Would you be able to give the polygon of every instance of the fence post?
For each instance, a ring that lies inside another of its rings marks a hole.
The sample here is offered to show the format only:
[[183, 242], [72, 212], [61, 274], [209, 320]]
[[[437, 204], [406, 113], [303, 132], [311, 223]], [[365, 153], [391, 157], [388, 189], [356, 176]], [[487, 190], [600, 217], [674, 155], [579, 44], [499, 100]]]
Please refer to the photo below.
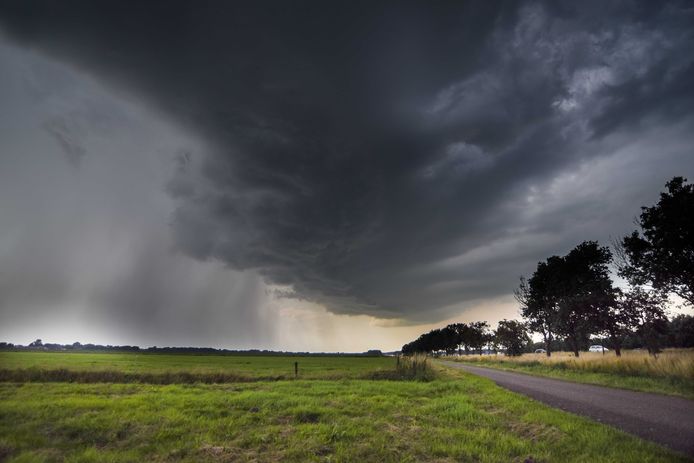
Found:
[[295, 378], [298, 378], [298, 362], [294, 362]]

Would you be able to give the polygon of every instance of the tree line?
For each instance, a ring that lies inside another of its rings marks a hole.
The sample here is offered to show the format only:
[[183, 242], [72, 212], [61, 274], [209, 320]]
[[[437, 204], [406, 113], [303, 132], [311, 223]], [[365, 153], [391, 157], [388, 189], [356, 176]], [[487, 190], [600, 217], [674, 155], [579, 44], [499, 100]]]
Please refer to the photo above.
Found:
[[[549, 346], [544, 342], [532, 342], [526, 322], [515, 320], [501, 320], [496, 330], [492, 330], [486, 321], [468, 324], [462, 323], [451, 324], [445, 327], [432, 330], [422, 335], [415, 340], [402, 346], [401, 352], [406, 355], [418, 353], [475, 354], [502, 352], [510, 356], [516, 356], [541, 349], [551, 352], [572, 350], [572, 345], [569, 341], [558, 336], [552, 339]], [[644, 331], [637, 328], [627, 333], [621, 341], [620, 354], [621, 348], [638, 349], [651, 347], [650, 353], [656, 353], [662, 348], [668, 347], [681, 348], [694, 348], [694, 316], [683, 314], [667, 319], [666, 317], [661, 329]], [[609, 337], [598, 335], [591, 340], [608, 348], [616, 349]], [[579, 350], [586, 350], [591, 342], [589, 336], [579, 339]]]
[[127, 345], [105, 345], [75, 342], [71, 344], [45, 343], [41, 339], [37, 339], [25, 346], [8, 342], [0, 342], [0, 351], [41, 351], [98, 353], [102, 352], [123, 353], [129, 353], [187, 355], [220, 355], [243, 356], [334, 356], [357, 357], [379, 357], [385, 354], [379, 349], [372, 349], [362, 353], [356, 352], [339, 352], [335, 353], [325, 352], [297, 352], [254, 349], [242, 350], [221, 349], [209, 347], [143, 347]]
[[[541, 334], [546, 355], [550, 357], [559, 342], [576, 356], [590, 341], [591, 337], [601, 337], [619, 356], [624, 345], [644, 347], [655, 356], [664, 345], [694, 346], [694, 316], [682, 315], [669, 320], [665, 313], [669, 295], [680, 296], [684, 305], [694, 306], [694, 186], [679, 176], [669, 181], [657, 204], [643, 208], [637, 222], [641, 229], [613, 243], [613, 250], [594, 241], [583, 241], [564, 256], [552, 256], [539, 263], [531, 277], [521, 277], [519, 286], [514, 292], [523, 320], [502, 320], [492, 332], [487, 322], [459, 323], [436, 329], [403, 346], [402, 352], [406, 354], [417, 352], [481, 352], [484, 347], [494, 350], [500, 347], [509, 355], [520, 355], [530, 344], [529, 332]], [[626, 288], [615, 287], [610, 270], [611, 265], [616, 266], [617, 274], [629, 284]]]
[[444, 352], [449, 355], [455, 353], [476, 353], [481, 354], [486, 349], [496, 350], [500, 346], [510, 355], [521, 355], [530, 341], [525, 324], [515, 320], [502, 320], [495, 331], [491, 331], [487, 321], [474, 322], [469, 324], [463, 323], [451, 324], [443, 328], [432, 330], [402, 347], [401, 352], [406, 355], [422, 352]]

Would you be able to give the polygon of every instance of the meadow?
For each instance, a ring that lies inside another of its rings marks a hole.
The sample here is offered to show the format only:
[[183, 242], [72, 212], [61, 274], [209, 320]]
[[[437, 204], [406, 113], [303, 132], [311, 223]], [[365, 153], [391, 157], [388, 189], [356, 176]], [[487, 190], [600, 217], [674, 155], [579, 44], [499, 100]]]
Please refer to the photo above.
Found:
[[358, 378], [393, 369], [397, 359], [390, 357], [342, 356], [314, 356], [196, 355], [132, 353], [86, 353], [26, 352], [0, 352], [0, 378], [27, 380], [47, 380], [60, 379], [82, 382], [136, 382], [163, 383], [218, 382], [293, 379], [295, 375], [294, 364], [298, 362], [298, 379], [331, 379]]
[[[185, 372], [186, 368], [204, 373], [227, 373], [253, 379], [245, 382], [174, 384], [148, 384], [140, 381], [83, 383], [76, 374], [71, 382], [24, 382], [8, 380], [0, 381], [0, 462], [273, 462], [277, 461], [368, 462], [477, 462], [626, 461], [655, 462], [688, 461], [684, 457], [596, 422], [562, 412], [500, 388], [491, 381], [417, 359], [418, 365], [402, 359], [399, 370], [395, 358], [339, 357], [255, 357], [113, 354], [16, 353], [2, 353], [0, 367], [7, 371], [63, 368], [72, 371], [113, 371], [117, 366], [138, 375], [149, 370]], [[306, 365], [305, 377], [267, 380], [266, 376], [293, 376], [293, 361]]]
[[517, 357], [510, 357], [499, 355], [472, 355], [447, 357], [447, 359], [476, 365], [515, 371], [573, 381], [641, 391], [662, 393], [694, 399], [694, 349], [667, 349], [655, 357], [642, 350], [625, 350], [619, 358], [612, 351], [604, 353], [581, 352], [577, 359], [571, 352], [557, 352], [548, 357], [544, 354], [527, 354]]

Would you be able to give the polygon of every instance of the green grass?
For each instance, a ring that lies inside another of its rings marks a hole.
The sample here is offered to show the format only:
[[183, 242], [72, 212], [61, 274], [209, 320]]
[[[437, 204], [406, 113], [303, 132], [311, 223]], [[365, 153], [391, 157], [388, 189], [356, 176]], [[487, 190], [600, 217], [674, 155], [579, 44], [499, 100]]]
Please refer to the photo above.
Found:
[[[121, 353], [67, 353], [45, 352], [0, 352], [0, 377], [7, 380], [28, 379], [34, 377], [39, 380], [49, 372], [54, 372], [53, 376], [69, 379], [71, 375], [78, 381], [82, 378], [102, 378], [116, 382], [131, 382], [141, 378], [155, 378], [154, 383], [189, 382], [184, 377], [191, 377], [202, 382], [229, 382], [225, 381], [205, 381], [205, 378], [226, 377], [231, 381], [286, 379], [294, 378], [294, 361], [299, 363], [299, 379], [327, 379], [358, 378], [381, 371], [392, 369], [396, 361], [393, 357], [307, 356], [178, 355]], [[156, 381], [157, 378], [171, 378], [171, 381]]]
[[639, 391], [665, 394], [694, 399], [694, 351], [690, 350], [672, 350], [664, 353], [656, 359], [646, 353], [627, 351], [623, 357], [618, 358], [613, 355], [591, 354], [582, 353], [578, 360], [565, 353], [556, 353], [549, 359], [540, 354], [528, 354], [516, 358], [501, 356], [474, 356], [452, 357], [447, 359], [469, 364], [578, 382]]
[[[20, 353], [2, 356], [3, 367], [11, 371], [26, 368], [25, 361], [34, 369], [62, 367], [78, 371], [113, 371], [117, 364], [135, 374], [145, 374], [148, 367], [158, 372], [223, 371], [230, 374], [241, 370], [252, 382], [159, 385], [136, 383], [0, 382], [0, 461], [13, 462], [311, 462], [522, 462], [532, 455], [535, 462], [622, 462], [676, 462], [688, 460], [663, 448], [595, 422], [553, 409], [495, 386], [494, 382], [457, 371], [424, 365], [418, 358], [415, 375], [413, 362], [402, 360], [400, 372], [395, 370], [395, 359], [328, 357], [249, 357], [112, 354], [43, 354]], [[297, 360], [306, 363], [308, 379], [263, 381], [258, 378], [273, 374]], [[334, 368], [328, 376], [322, 376], [328, 367]], [[401, 380], [413, 376], [420, 380]]]
[[531, 455], [538, 461], [614, 462], [621, 461], [657, 462], [686, 461], [662, 448], [585, 419], [554, 410], [496, 387], [491, 381], [466, 375], [429, 381], [306, 380], [214, 385], [76, 384], [56, 383], [0, 384], [0, 450], [10, 462], [56, 461], [89, 462], [174, 461], [178, 462], [235, 461], [376, 461], [380, 462], [433, 461], [521, 462]]

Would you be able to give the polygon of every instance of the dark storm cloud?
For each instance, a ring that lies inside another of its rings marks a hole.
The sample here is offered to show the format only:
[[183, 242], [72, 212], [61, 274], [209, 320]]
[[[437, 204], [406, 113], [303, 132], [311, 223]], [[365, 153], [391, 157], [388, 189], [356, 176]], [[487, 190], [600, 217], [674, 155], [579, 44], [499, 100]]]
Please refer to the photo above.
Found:
[[68, 162], [74, 166], [78, 166], [85, 155], [86, 151], [80, 140], [80, 136], [79, 129], [76, 125], [73, 119], [62, 117], [55, 117], [45, 123], [44, 127], [55, 139], [65, 154]]
[[[326, 304], [331, 311], [419, 319], [450, 316], [449, 306], [508, 294], [518, 275], [539, 259], [576, 243], [576, 219], [589, 219], [606, 206], [593, 202], [558, 207], [550, 218], [538, 211], [534, 221], [527, 219], [529, 190], [545, 187], [566, 172], [611, 154], [610, 141], [616, 136], [635, 137], [649, 129], [692, 123], [694, 68], [694, 12], [685, 3], [637, 2], [470, 2], [247, 2], [174, 3], [84, 2], [5, 2], [0, 12], [4, 29], [15, 39], [70, 62], [138, 96], [210, 141], [209, 154], [184, 153], [167, 189], [178, 205], [172, 224], [179, 248], [198, 259], [218, 259], [237, 269], [256, 269], [272, 284], [291, 285], [299, 296]], [[52, 130], [71, 157], [80, 158], [79, 145], [70, 143], [70, 132]]]

